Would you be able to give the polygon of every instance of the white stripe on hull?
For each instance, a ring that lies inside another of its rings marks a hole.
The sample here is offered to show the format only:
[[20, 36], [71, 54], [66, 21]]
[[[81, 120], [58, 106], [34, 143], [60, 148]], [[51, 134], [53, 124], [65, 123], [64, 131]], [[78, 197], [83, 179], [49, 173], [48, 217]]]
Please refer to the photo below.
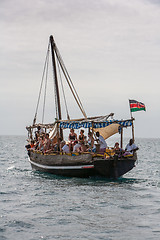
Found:
[[54, 169], [52, 170], [56, 169], [54, 170], [58, 169], [60, 170], [65, 169], [63, 170], [67, 169], [65, 170], [70, 169], [83, 169], [90, 168], [94, 168], [94, 167], [93, 163], [92, 165], [86, 165], [72, 166], [54, 166], [42, 165], [34, 162], [29, 159], [29, 161], [31, 164], [40, 168], [47, 169]]

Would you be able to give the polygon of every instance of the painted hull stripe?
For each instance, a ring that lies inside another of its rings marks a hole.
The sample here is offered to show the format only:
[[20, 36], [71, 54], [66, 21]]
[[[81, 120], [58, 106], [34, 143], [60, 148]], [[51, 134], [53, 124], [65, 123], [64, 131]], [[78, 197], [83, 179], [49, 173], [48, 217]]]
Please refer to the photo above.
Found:
[[83, 169], [94, 168], [94, 165], [87, 165], [73, 166], [50, 166], [39, 164], [34, 162], [29, 159], [29, 161], [32, 165], [45, 169], [54, 169], [52, 170], [56, 169], [54, 170], [59, 169], [60, 170], [64, 169], [68, 170], [66, 169]]

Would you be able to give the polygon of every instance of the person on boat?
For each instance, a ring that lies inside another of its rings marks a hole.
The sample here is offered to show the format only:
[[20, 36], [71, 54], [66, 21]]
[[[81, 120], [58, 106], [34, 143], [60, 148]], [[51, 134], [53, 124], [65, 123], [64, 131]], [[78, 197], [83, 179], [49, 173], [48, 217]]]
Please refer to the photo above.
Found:
[[114, 148], [114, 153], [118, 155], [118, 157], [121, 157], [124, 152], [124, 150], [123, 149], [119, 147], [119, 143], [117, 142], [116, 141]]
[[57, 141], [57, 136], [54, 136], [51, 140], [51, 145], [54, 152], [58, 152], [61, 151], [62, 153], [62, 148], [65, 142], [61, 140], [63, 139], [60, 137], [59, 137]]
[[70, 132], [68, 140], [69, 140], [69, 146], [70, 152], [73, 148], [73, 146], [76, 139], [77, 141], [77, 135], [74, 131], [74, 129], [71, 129]]
[[84, 131], [85, 130], [81, 129], [79, 137], [79, 142], [80, 144], [85, 141], [85, 138]]
[[133, 139], [130, 139], [129, 143], [126, 145], [124, 156], [126, 155], [135, 154], [133, 153], [139, 149], [135, 144], [134, 145]]
[[[57, 139], [58, 138], [54, 137], [50, 139], [50, 143], [49, 148], [45, 150], [45, 153], [50, 154], [50, 153], [58, 151], [56, 147], [57, 143]], [[45, 146], [46, 146], [46, 145], [45, 144]], [[56, 149], [55, 150], [55, 148], [56, 148]]]
[[41, 135], [37, 132], [39, 131], [35, 131], [35, 140], [38, 141], [38, 139], [40, 136]]
[[32, 140], [28, 142], [30, 143], [25, 146], [27, 150], [30, 149], [34, 149], [35, 147], [35, 142], [36, 141]]
[[77, 150], [77, 152], [82, 153], [87, 151], [87, 148], [84, 142], [81, 142], [80, 146]]
[[33, 140], [32, 139], [30, 145], [31, 149], [34, 149], [35, 145], [35, 141]]
[[87, 143], [88, 147], [87, 151], [92, 152], [90, 151], [94, 152], [95, 150], [94, 139], [91, 132], [89, 132], [88, 135], [88, 139]]
[[62, 152], [65, 153], [69, 153], [70, 151], [69, 147], [69, 143], [67, 141], [62, 148]]
[[100, 152], [104, 153], [106, 151], [107, 145], [106, 141], [104, 139], [100, 134], [98, 130], [96, 133], [97, 140], [96, 140], [100, 145]]
[[[62, 150], [63, 146], [67, 143], [66, 142], [62, 140], [60, 143], [60, 152], [62, 152]], [[58, 148], [58, 143], [56, 143], [56, 149], [59, 149]], [[58, 151], [59, 150], [57, 150], [57, 151]]]
[[38, 125], [37, 130], [35, 133], [35, 137], [36, 141], [38, 141], [38, 137], [39, 137], [44, 134], [44, 130], [39, 126]]
[[81, 144], [77, 141], [79, 140], [75, 140], [73, 148], [73, 152], [78, 152], [80, 147], [81, 147]]
[[48, 151], [51, 147], [51, 141], [49, 137], [49, 134], [47, 133], [45, 134], [44, 147], [44, 151]]
[[40, 136], [38, 139], [38, 145], [37, 150], [43, 151], [44, 149], [44, 136]]

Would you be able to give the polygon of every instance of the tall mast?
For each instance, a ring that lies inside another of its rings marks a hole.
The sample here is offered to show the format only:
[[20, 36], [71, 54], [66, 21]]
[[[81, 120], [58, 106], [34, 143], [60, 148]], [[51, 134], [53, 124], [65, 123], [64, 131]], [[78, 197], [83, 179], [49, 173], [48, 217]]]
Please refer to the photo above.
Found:
[[[61, 112], [60, 97], [58, 84], [57, 75], [56, 67], [55, 54], [55, 43], [52, 35], [51, 34], [50, 39], [51, 48], [52, 58], [53, 70], [54, 76], [55, 86], [56, 94], [58, 109], [58, 120], [61, 120], [62, 118]], [[63, 140], [63, 132], [61, 128], [60, 131], [60, 136]]]

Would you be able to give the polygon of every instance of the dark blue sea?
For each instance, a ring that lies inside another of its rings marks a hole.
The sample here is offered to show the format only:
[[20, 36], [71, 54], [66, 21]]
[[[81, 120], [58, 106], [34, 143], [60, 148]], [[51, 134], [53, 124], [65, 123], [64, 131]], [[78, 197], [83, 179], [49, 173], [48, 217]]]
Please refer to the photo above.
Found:
[[52, 175], [33, 172], [29, 163], [26, 151], [24, 147], [26, 143], [24, 136], [0, 136], [0, 240], [51, 240], [55, 239], [70, 240], [70, 239], [77, 240], [98, 240], [130, 240], [134, 239], [139, 240], [156, 240], [160, 240], [160, 139], [136, 139], [136, 143], [139, 147], [138, 156], [138, 163], [134, 169], [123, 177], [116, 181], [99, 178], [80, 179], [59, 177]]

